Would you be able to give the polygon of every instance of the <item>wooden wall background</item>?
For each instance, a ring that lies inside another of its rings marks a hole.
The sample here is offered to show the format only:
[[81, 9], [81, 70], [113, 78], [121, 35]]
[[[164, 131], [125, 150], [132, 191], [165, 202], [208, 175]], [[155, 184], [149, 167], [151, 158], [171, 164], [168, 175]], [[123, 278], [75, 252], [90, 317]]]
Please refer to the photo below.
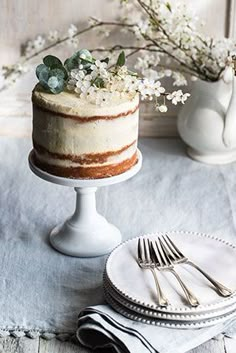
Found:
[[[80, 0], [59, 0], [55, 1], [51, 0], [0, 0], [0, 66], [5, 63], [13, 63], [18, 60], [21, 44], [28, 40], [33, 38], [38, 34], [47, 34], [50, 30], [57, 29], [65, 32], [71, 23], [73, 23], [80, 27], [84, 26], [88, 17], [93, 16], [103, 19], [112, 19], [116, 18], [119, 0], [88, 0], [84, 1]], [[6, 91], [0, 94], [0, 134], [23, 135], [30, 135], [31, 131], [31, 108], [30, 101], [31, 91], [35, 81], [34, 74], [32, 70], [13, 86]], [[202, 20], [206, 22], [206, 30], [208, 34], [215, 36], [234, 36], [235, 0], [188, 0], [187, 5], [193, 7], [195, 11]], [[163, 116], [157, 117], [150, 104], [145, 104], [142, 108], [142, 112], [140, 122], [140, 134], [146, 136], [177, 136], [176, 123], [177, 108], [173, 109]], [[92, 35], [85, 37], [81, 42], [81, 46], [92, 47], [95, 41], [98, 47], [97, 39]], [[63, 46], [57, 53], [64, 57], [69, 56], [74, 49]], [[36, 63], [32, 63], [33, 67], [40, 59], [38, 58]], [[55, 53], [54, 49], [51, 53]]]

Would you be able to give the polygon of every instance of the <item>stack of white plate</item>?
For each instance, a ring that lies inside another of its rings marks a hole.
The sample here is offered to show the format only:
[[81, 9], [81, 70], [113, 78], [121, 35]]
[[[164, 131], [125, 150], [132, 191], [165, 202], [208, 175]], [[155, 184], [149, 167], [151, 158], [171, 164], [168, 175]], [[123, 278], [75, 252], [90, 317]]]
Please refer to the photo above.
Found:
[[[236, 317], [236, 293], [226, 298], [219, 295], [209, 281], [194, 268], [186, 264], [179, 264], [174, 267], [185, 283], [197, 297], [200, 303], [199, 307], [191, 307], [187, 302], [184, 294], [179, 284], [174, 276], [169, 272], [156, 271], [162, 289], [170, 304], [166, 307], [161, 307], [157, 305], [157, 295], [154, 280], [151, 271], [147, 269], [141, 269], [137, 262], [137, 250], [138, 238], [134, 238], [123, 243], [114, 250], [110, 255], [107, 261], [104, 276], [104, 285], [105, 295], [108, 302], [116, 311], [129, 318], [151, 324], [170, 327], [189, 328], [198, 328], [208, 326]], [[189, 232], [168, 232], [169, 236], [182, 252], [214, 278], [232, 290], [236, 290], [236, 247], [228, 242], [206, 234]], [[151, 239], [158, 238], [159, 233], [144, 235]]]

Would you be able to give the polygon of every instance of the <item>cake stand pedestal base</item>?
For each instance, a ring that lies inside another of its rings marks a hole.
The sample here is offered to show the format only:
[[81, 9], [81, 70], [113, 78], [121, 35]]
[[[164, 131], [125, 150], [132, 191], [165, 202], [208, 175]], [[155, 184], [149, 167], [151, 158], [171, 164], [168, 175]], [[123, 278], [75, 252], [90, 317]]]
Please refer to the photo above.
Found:
[[138, 151], [138, 162], [131, 169], [124, 173], [112, 177], [99, 179], [72, 179], [55, 176], [43, 171], [34, 164], [34, 153], [32, 150], [29, 156], [29, 165], [34, 174], [43, 179], [52, 183], [73, 187], [76, 192], [76, 207], [73, 215], [67, 220], [53, 229], [50, 234], [50, 243], [55, 249], [64, 254], [77, 257], [91, 257], [103, 255], [108, 253], [121, 242], [121, 234], [118, 228], [111, 224], [101, 215], [96, 211], [96, 191], [98, 187], [115, 184], [126, 180], [137, 174], [141, 167], [142, 163], [142, 156], [140, 151]]
[[76, 201], [76, 208], [74, 214], [65, 222], [53, 229], [50, 235], [50, 241], [53, 247], [59, 251], [70, 256], [85, 257], [90, 257], [102, 255], [108, 253], [121, 242], [121, 233], [115, 226], [111, 224], [101, 215], [96, 211], [96, 200], [95, 195], [97, 188], [93, 187], [88, 188], [74, 188], [77, 194]]

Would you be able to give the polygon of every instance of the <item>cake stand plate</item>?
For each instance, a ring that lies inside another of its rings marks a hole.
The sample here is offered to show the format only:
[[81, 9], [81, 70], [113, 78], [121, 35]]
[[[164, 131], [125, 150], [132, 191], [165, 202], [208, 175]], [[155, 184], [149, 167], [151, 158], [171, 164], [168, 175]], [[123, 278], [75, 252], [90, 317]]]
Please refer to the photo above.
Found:
[[50, 234], [50, 243], [55, 249], [64, 254], [77, 257], [89, 257], [100, 256], [108, 253], [121, 242], [121, 234], [118, 228], [108, 222], [105, 217], [99, 214], [96, 209], [96, 191], [98, 187], [106, 186], [122, 182], [129, 179], [138, 173], [142, 165], [142, 154], [138, 149], [138, 163], [129, 170], [121, 174], [112, 177], [97, 179], [75, 179], [65, 178], [53, 175], [46, 172], [37, 167], [34, 163], [32, 150], [29, 155], [29, 166], [33, 173], [39, 177], [49, 182], [70, 187], [74, 187], [76, 194], [76, 205], [74, 213], [70, 218], [63, 223], [55, 227]]

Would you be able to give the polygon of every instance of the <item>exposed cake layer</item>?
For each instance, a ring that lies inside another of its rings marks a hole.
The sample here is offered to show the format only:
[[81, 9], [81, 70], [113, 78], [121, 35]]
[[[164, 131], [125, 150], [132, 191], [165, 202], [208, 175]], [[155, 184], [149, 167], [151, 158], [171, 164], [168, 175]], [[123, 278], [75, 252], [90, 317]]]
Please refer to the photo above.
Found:
[[103, 120], [90, 121], [85, 123], [81, 123], [73, 119], [69, 119], [49, 111], [43, 111], [35, 105], [33, 111], [33, 139], [35, 143], [45, 148], [50, 152], [55, 153], [78, 155], [94, 153], [101, 153], [119, 150], [125, 146], [129, 145], [137, 140], [138, 130], [138, 108], [137, 110], [119, 118], [110, 120]]
[[63, 166], [73, 165], [74, 167], [79, 166], [87, 165], [94, 166], [103, 164], [104, 165], [120, 162], [132, 156], [137, 149], [137, 141], [135, 141], [129, 145], [125, 146], [121, 150], [112, 151], [101, 153], [96, 153], [77, 155], [53, 153], [44, 148], [33, 141], [36, 157], [44, 162], [56, 165]]
[[107, 107], [103, 107], [91, 104], [79, 98], [73, 93], [62, 92], [61, 94], [55, 95], [42, 92], [36, 87], [33, 93], [33, 140], [36, 164], [50, 173], [66, 177], [83, 178], [95, 178], [111, 176], [121, 173], [129, 168], [136, 163], [136, 158], [138, 131], [138, 97], [129, 100], [127, 96], [113, 102], [113, 106]]
[[89, 179], [93, 179], [109, 177], [117, 175], [125, 172], [135, 165], [137, 162], [137, 152], [131, 157], [119, 163], [110, 164], [106, 165], [88, 166], [87, 167], [81, 166], [69, 166], [67, 167], [60, 165], [49, 164], [37, 158], [36, 153], [34, 156], [34, 162], [40, 169], [44, 170], [49, 173], [55, 175], [68, 178], [73, 178], [80, 179], [78, 178]]

